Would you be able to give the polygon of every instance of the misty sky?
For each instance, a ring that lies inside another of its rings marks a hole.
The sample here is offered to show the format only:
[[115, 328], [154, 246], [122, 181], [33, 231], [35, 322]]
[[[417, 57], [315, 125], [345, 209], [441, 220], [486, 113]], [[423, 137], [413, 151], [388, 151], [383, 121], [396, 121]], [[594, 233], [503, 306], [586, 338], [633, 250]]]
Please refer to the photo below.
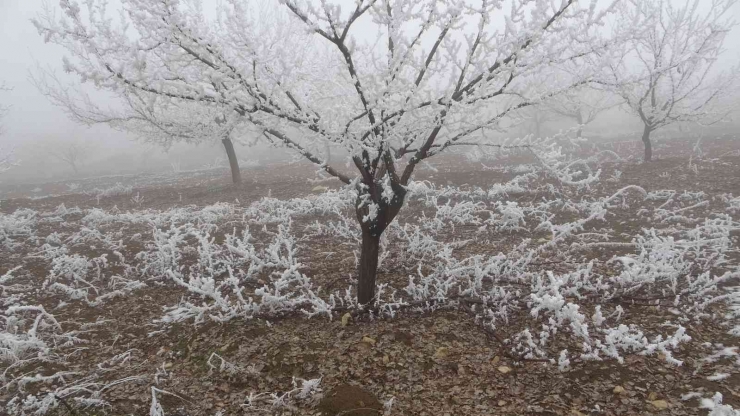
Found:
[[[53, 0], [0, 0], [0, 82], [14, 89], [9, 92], [0, 94], [0, 103], [13, 106], [4, 123], [5, 133], [0, 139], [0, 147], [9, 146], [18, 146], [36, 141], [65, 140], [72, 138], [90, 140], [100, 140], [105, 147], [125, 146], [127, 135], [101, 126], [91, 129], [78, 125], [70, 120], [57, 108], [53, 106], [36, 89], [29, 80], [29, 72], [39, 65], [55, 69], [60, 73], [63, 51], [61, 47], [51, 44], [45, 44], [29, 20], [42, 9], [45, 1], [53, 7], [57, 8], [57, 1]], [[729, 59], [737, 62], [740, 58], [740, 29], [736, 28], [728, 38], [726, 45]], [[740, 5], [735, 5], [732, 15], [740, 22]]]
[[[16, 147], [31, 141], [63, 140], [72, 138], [105, 141], [105, 147], [127, 145], [127, 135], [102, 126], [91, 129], [68, 120], [65, 114], [53, 105], [41, 94], [29, 80], [29, 72], [35, 70], [37, 65], [53, 68], [61, 74], [61, 60], [63, 56], [63, 48], [53, 44], [45, 44], [30, 21], [42, 8], [46, 0], [0, 0], [0, 83], [4, 82], [13, 91], [0, 93], [0, 103], [12, 106], [4, 122], [5, 134], [0, 137], [0, 146], [7, 145]], [[49, 5], [56, 7], [58, 2], [50, 0]]]
[[102, 126], [90, 129], [70, 121], [63, 112], [49, 103], [47, 99], [39, 93], [29, 80], [29, 72], [39, 65], [59, 68], [63, 53], [61, 49], [51, 44], [45, 44], [30, 21], [42, 7], [44, 0], [0, 0], [0, 82], [4, 82], [12, 91], [0, 93], [0, 103], [12, 106], [4, 122], [4, 133], [0, 138], [0, 147], [21, 147], [27, 143], [75, 139], [104, 140], [106, 147], [111, 146], [127, 145], [126, 135]]

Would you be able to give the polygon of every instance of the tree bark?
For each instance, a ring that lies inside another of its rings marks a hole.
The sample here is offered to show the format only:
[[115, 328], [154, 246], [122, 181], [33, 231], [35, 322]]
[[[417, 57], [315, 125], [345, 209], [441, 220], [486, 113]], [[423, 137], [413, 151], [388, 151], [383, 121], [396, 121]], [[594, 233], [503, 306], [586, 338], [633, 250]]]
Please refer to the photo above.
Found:
[[652, 161], [652, 144], [650, 138], [651, 128], [647, 125], [645, 125], [643, 133], [642, 140], [644, 144], [644, 162], [648, 162]]
[[369, 303], [375, 298], [375, 287], [381, 234], [374, 235], [372, 231], [366, 230], [362, 230], [362, 243], [360, 260], [358, 268], [358, 276], [357, 297], [359, 304], [364, 305]]
[[241, 178], [240, 169], [234, 147], [233, 142], [227, 137], [221, 140], [226, 151], [230, 166], [232, 176], [232, 180], [233, 184], [237, 184], [241, 183]]
[[[362, 231], [362, 241], [358, 273], [357, 295], [358, 303], [362, 305], [366, 305], [374, 300], [380, 241], [382, 234], [397, 215], [404, 204], [406, 189], [398, 183], [391, 182], [391, 186], [394, 196], [389, 200], [382, 197], [383, 193], [382, 185], [373, 179], [366, 186], [367, 193], [358, 195], [356, 202], [356, 215]], [[372, 218], [368, 218], [371, 212], [371, 207], [367, 202], [368, 196], [372, 203], [374, 212]], [[377, 169], [387, 169], [387, 167], [380, 167]]]

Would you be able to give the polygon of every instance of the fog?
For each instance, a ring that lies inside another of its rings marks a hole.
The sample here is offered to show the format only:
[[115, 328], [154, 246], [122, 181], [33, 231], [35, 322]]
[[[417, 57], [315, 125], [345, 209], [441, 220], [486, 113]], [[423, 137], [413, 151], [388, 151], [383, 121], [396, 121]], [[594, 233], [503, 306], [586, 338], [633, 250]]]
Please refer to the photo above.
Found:
[[[0, 147], [14, 149], [16, 157], [23, 162], [3, 176], [3, 182], [33, 182], [74, 175], [98, 175], [141, 172], [172, 169], [176, 164], [187, 170], [226, 162], [220, 143], [197, 146], [176, 145], [169, 149], [139, 143], [132, 134], [114, 130], [104, 125], [87, 127], [70, 120], [67, 115], [41, 94], [30, 79], [30, 74], [42, 68], [53, 71], [64, 80], [73, 81], [61, 72], [63, 50], [59, 46], [45, 43], [30, 21], [45, 5], [45, 0], [1, 0], [0, 5], [0, 81], [12, 90], [0, 94], [0, 104], [11, 107], [3, 123], [4, 133], [0, 138]], [[595, 136], [637, 135], [640, 128], [639, 120], [623, 111], [615, 109], [603, 114], [586, 129]], [[740, 30], [736, 26], [726, 41], [727, 52], [723, 58], [728, 64], [740, 60]], [[59, 159], [59, 154], [71, 146], [84, 148], [84, 155], [76, 174], [69, 164]], [[244, 148], [237, 148], [237, 153], [243, 161], [258, 158], [275, 157], [279, 153], [262, 146], [247, 153]], [[551, 133], [574, 124], [562, 119], [552, 119], [547, 122], [547, 131]], [[738, 123], [726, 124], [718, 127], [721, 131], [732, 131]], [[731, 12], [736, 20], [740, 20], [740, 5], [736, 4]], [[101, 102], [109, 100], [103, 94], [93, 92], [93, 97]], [[527, 132], [519, 128], [505, 134], [519, 134]], [[47, 5], [55, 9], [58, 5], [52, 1]]]

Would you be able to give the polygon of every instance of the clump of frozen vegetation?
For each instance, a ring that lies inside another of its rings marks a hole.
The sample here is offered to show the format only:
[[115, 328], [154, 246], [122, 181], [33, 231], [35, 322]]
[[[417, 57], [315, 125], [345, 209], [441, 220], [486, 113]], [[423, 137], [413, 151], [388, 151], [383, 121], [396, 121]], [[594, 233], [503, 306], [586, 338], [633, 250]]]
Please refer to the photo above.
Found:
[[129, 185], [124, 185], [119, 182], [114, 185], [107, 188], [101, 189], [97, 188], [92, 191], [99, 204], [101, 199], [119, 196], [125, 196], [133, 194], [133, 187]]

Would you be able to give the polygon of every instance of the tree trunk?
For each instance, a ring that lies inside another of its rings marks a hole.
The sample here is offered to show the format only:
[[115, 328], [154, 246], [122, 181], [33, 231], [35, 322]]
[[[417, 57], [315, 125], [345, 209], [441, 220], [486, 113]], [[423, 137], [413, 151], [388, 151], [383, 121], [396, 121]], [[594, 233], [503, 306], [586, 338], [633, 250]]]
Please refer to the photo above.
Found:
[[652, 146], [650, 138], [651, 128], [645, 124], [642, 140], [644, 144], [644, 161], [649, 163], [652, 159]]
[[[360, 305], [367, 305], [375, 299], [375, 293], [376, 275], [378, 267], [380, 241], [382, 234], [403, 207], [407, 190], [398, 182], [391, 181], [391, 189], [394, 195], [389, 200], [383, 197], [384, 191], [382, 184], [373, 177], [378, 172], [373, 172], [369, 181], [363, 183], [367, 186], [363, 190], [367, 192], [358, 194], [355, 207], [356, 215], [362, 231], [362, 241], [360, 258], [358, 269], [357, 300]], [[377, 169], [387, 173], [385, 164]]]
[[233, 184], [237, 184], [241, 183], [241, 177], [240, 170], [237, 157], [235, 151], [233, 143], [227, 136], [226, 138], [222, 139], [222, 142], [226, 151], [230, 166], [232, 176], [232, 180]]
[[381, 234], [373, 235], [372, 231], [362, 230], [362, 239], [361, 254], [358, 269], [358, 275], [357, 296], [359, 304], [364, 305], [369, 303], [375, 298], [375, 287]]
[[328, 142], [325, 143], [325, 147], [326, 157], [325, 162], [327, 165], [331, 163], [331, 148]]

